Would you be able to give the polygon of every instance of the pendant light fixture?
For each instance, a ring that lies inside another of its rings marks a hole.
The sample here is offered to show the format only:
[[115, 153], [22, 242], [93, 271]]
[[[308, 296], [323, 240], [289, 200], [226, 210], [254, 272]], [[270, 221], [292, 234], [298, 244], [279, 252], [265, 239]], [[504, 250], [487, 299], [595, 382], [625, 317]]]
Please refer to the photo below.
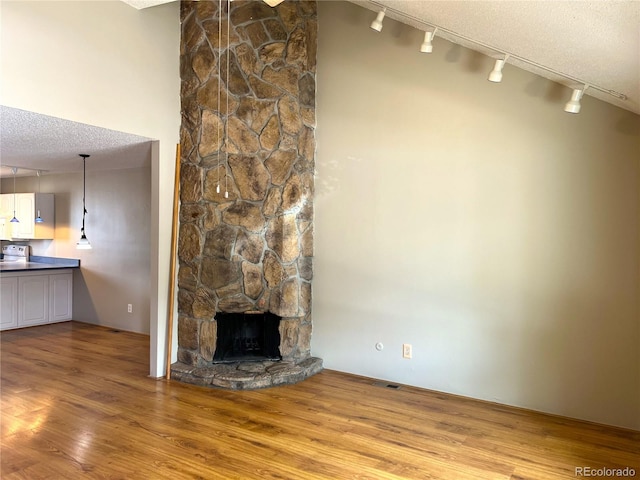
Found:
[[[35, 219], [35, 223], [43, 223], [44, 221], [41, 216], [40, 214], [40, 210], [37, 210], [37, 215]], [[40, 181], [41, 171], [39, 170], [37, 170], [38, 184], [38, 195], [40, 192]], [[36, 203], [37, 201], [37, 195], [36, 197]]]
[[18, 169], [15, 167], [12, 168], [13, 178], [14, 193], [13, 212], [13, 217], [10, 221], [10, 223], [19, 223], [19, 221], [16, 217], [16, 191], [15, 180], [16, 174]]
[[86, 207], [86, 158], [91, 156], [87, 154], [79, 154], [79, 156], [83, 158], [83, 211], [82, 220], [81, 237], [76, 246], [77, 249], [92, 249], [92, 247], [86, 236], [85, 231], [85, 216], [87, 212]]

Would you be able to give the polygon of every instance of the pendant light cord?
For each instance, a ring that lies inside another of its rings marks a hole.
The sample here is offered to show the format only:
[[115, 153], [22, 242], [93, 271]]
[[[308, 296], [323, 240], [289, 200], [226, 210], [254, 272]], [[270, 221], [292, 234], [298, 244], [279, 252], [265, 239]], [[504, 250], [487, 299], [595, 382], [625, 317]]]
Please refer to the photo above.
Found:
[[82, 232], [84, 235], [85, 231], [85, 216], [87, 212], [86, 207], [86, 157], [83, 157], [83, 215]]
[[79, 155], [83, 158], [83, 207], [82, 228], [81, 230], [83, 238], [85, 235], [85, 215], [88, 213], [86, 209], [86, 159], [90, 155], [83, 154]]
[[228, 146], [229, 128], [229, 94], [230, 96], [229, 86], [230, 53], [230, 16], [231, 0], [227, 0], [227, 43], [226, 74], [226, 101], [225, 144], [225, 198], [228, 198], [228, 152], [229, 144]]
[[[218, 73], [218, 82], [217, 103], [218, 113], [221, 113], [221, 95], [222, 81], [221, 77], [222, 43], [222, 0], [219, 0], [219, 9], [218, 38]], [[220, 159], [222, 143], [222, 118], [220, 118], [217, 129], [219, 145], [217, 163], [217, 182], [216, 193], [219, 193], [220, 189]]]
[[[41, 175], [41, 171], [37, 169], [36, 173], [38, 182], [38, 188], [35, 201], [35, 205], [37, 206], [39, 202], [38, 197], [38, 196], [41, 192], [41, 183], [40, 179]], [[36, 224], [37, 223], [42, 223], [44, 222], [42, 218], [41, 219], [40, 211], [41, 210], [37, 209], [37, 215], [35, 219]]]
[[13, 188], [14, 192], [13, 193], [14, 196], [13, 201], [14, 199], [13, 206], [13, 217], [10, 221], [11, 224], [20, 223], [16, 216], [17, 199], [16, 192], [16, 176], [18, 169], [17, 167], [12, 167], [13, 179]]
[[13, 170], [13, 177], [14, 195], [14, 214], [13, 218], [15, 219], [16, 217], [15, 213], [16, 211], [16, 174], [17, 170], [15, 167]]

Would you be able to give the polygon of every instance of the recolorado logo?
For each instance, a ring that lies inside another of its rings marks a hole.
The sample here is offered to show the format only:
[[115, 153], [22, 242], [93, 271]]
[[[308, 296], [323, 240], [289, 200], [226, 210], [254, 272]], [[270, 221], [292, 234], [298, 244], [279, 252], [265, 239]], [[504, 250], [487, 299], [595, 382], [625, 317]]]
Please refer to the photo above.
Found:
[[636, 472], [633, 468], [629, 467], [621, 468], [603, 468], [581, 467], [575, 467], [575, 473], [576, 477], [636, 477]]

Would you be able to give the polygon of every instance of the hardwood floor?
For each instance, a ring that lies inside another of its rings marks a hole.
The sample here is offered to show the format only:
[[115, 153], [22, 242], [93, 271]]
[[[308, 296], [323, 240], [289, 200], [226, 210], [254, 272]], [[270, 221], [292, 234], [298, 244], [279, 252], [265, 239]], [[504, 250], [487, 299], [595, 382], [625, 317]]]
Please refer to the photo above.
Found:
[[408, 387], [397, 390], [374, 385], [372, 380], [327, 370], [297, 385], [254, 391], [225, 391], [148, 378], [148, 337], [74, 322], [1, 333], [1, 424], [0, 477], [4, 479], [227, 479], [576, 479], [576, 467], [607, 468], [632, 467], [640, 478], [640, 433], [565, 419]]

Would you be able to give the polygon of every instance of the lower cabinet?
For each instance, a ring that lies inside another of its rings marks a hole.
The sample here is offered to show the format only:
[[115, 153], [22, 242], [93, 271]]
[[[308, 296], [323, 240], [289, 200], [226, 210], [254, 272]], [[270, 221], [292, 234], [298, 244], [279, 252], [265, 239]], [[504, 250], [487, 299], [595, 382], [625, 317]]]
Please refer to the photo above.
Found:
[[42, 324], [48, 322], [49, 312], [49, 275], [18, 277], [18, 326], [29, 326]]
[[0, 326], [1, 330], [72, 320], [72, 300], [73, 278], [72, 271], [63, 271], [44, 274], [17, 273], [12, 276], [3, 275], [0, 281], [0, 296], [2, 301]]
[[18, 277], [6, 277], [2, 276], [0, 279], [0, 329], [16, 328], [18, 325]]
[[51, 275], [49, 277], [49, 322], [56, 322], [72, 320], [72, 301], [73, 277], [71, 273], [65, 273], [67, 274]]

